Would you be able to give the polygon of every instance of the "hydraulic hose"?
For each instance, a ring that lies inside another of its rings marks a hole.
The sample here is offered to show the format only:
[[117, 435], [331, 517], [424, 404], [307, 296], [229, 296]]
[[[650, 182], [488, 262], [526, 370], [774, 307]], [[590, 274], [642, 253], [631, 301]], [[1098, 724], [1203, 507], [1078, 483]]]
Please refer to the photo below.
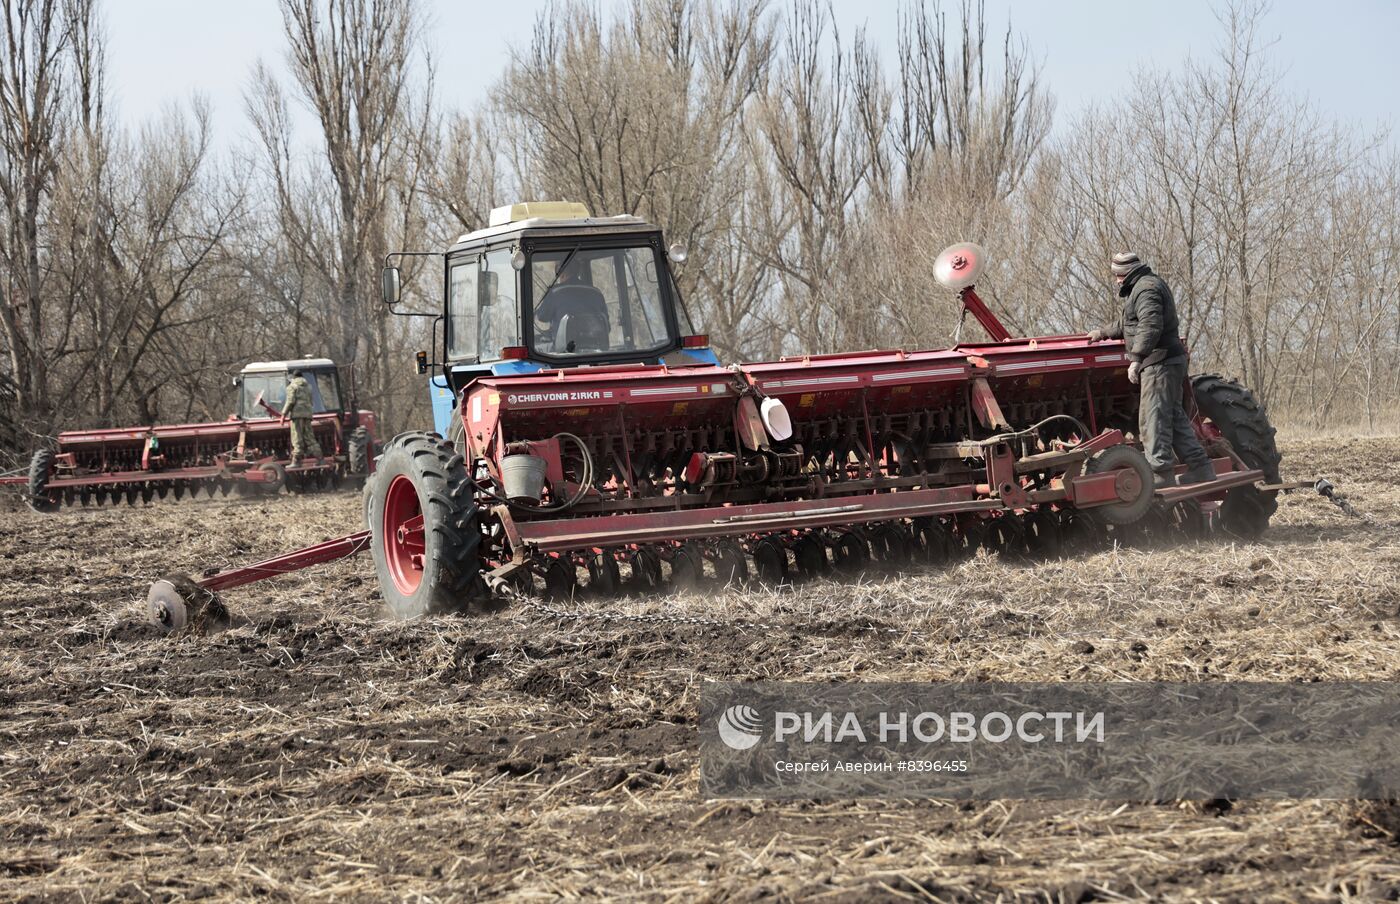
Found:
[[1078, 428], [1082, 437], [1081, 443], [1087, 440], [1091, 434], [1087, 426], [1073, 416], [1066, 414], [1055, 414], [1021, 430], [998, 434], [979, 441], [979, 445], [988, 445], [1011, 439], [1022, 439], [1035, 433], [1047, 424], [1059, 420], [1065, 420], [1070, 422]]

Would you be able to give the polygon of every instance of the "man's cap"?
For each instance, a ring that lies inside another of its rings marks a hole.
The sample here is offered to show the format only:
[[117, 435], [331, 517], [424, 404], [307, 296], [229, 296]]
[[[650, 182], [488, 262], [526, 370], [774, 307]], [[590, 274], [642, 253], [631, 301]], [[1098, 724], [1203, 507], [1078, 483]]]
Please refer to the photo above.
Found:
[[1111, 269], [1114, 276], [1126, 276], [1143, 264], [1136, 253], [1130, 252], [1120, 252], [1113, 255]]

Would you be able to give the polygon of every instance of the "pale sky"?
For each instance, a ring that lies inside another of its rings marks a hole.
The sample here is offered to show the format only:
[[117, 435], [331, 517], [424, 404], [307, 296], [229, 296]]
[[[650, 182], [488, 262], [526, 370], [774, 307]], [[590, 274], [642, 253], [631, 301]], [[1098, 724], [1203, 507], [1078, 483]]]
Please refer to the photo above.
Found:
[[[241, 96], [257, 58], [280, 66], [284, 52], [277, 0], [107, 0], [105, 14], [109, 35], [110, 88], [124, 120], [131, 123], [158, 113], [163, 106], [201, 93], [212, 103], [217, 141], [229, 147], [249, 134]], [[1188, 57], [1212, 54], [1221, 33], [1210, 1], [1128, 2], [987, 0], [989, 29], [998, 39], [1009, 15], [1041, 63], [1044, 79], [1056, 98], [1059, 127], [1088, 105], [1113, 98], [1140, 63], [1171, 70]], [[1395, 0], [1277, 0], [1264, 26], [1264, 34], [1275, 39], [1274, 58], [1288, 70], [1287, 85], [1308, 95], [1318, 106], [1346, 122], [1400, 130], [1400, 3]], [[425, 0], [432, 22], [428, 37], [436, 59], [439, 102], [448, 107], [470, 107], [485, 98], [507, 61], [510, 47], [528, 43], [534, 18], [546, 0]], [[891, 62], [897, 37], [895, 0], [832, 0], [837, 24], [847, 34], [862, 26]], [[956, 0], [943, 4], [955, 13]]]

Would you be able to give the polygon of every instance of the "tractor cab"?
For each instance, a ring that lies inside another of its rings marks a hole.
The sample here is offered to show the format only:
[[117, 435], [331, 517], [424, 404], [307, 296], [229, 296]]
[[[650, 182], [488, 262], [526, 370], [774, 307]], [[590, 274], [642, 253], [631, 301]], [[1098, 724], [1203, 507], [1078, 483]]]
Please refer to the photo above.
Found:
[[253, 362], [244, 367], [234, 381], [239, 388], [238, 406], [236, 416], [242, 420], [275, 417], [273, 411], [280, 412], [285, 402], [287, 385], [294, 370], [301, 370], [310, 385], [315, 413], [343, 412], [345, 407], [342, 397], [339, 373], [334, 362], [326, 358], [306, 358], [281, 361]]
[[[493, 209], [487, 228], [460, 236], [445, 255], [443, 323], [438, 351], [439, 370], [430, 380], [436, 430], [446, 435], [460, 390], [476, 377], [527, 374], [544, 370], [629, 364], [666, 364], [673, 367], [718, 363], [706, 336], [695, 333], [669, 266], [686, 258], [680, 245], [665, 246], [661, 228], [634, 216], [593, 217], [582, 204], [531, 201]], [[390, 305], [398, 300], [398, 269], [385, 270], [384, 297]]]

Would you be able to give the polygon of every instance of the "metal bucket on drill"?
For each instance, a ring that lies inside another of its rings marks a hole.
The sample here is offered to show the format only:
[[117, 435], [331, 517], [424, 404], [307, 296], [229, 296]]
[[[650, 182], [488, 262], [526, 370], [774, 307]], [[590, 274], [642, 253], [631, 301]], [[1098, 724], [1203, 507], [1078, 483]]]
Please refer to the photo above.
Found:
[[501, 474], [506, 496], [511, 502], [536, 504], [540, 502], [543, 491], [547, 464], [544, 458], [530, 454], [518, 453], [504, 456], [501, 460]]

